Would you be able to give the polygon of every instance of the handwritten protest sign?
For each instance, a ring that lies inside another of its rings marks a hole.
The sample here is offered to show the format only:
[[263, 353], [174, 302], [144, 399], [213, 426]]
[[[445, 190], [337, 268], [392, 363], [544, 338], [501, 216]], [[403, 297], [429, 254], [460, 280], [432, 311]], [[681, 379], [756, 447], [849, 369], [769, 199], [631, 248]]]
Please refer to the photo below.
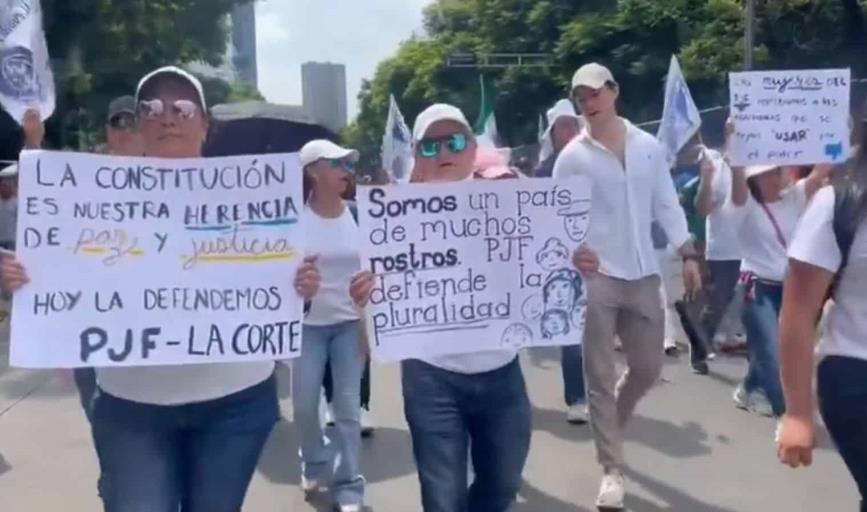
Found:
[[795, 165], [840, 162], [846, 159], [849, 149], [849, 127], [850, 69], [827, 69], [730, 73], [731, 117], [735, 129], [730, 148], [732, 163], [741, 166], [759, 164]]
[[117, 157], [40, 151], [23, 153], [20, 166], [20, 197], [17, 254], [32, 280], [13, 298], [11, 364], [24, 367], [128, 366], [228, 362], [292, 358], [300, 353], [303, 302], [293, 288], [294, 274], [303, 257], [301, 170], [296, 155], [174, 160]]
[[584, 177], [558, 181], [548, 179], [484, 181], [360, 188], [359, 215], [363, 237], [362, 257], [377, 279], [368, 310], [368, 328], [374, 356], [381, 361], [534, 346], [579, 344], [583, 336], [586, 306], [582, 276], [572, 267], [571, 254], [585, 239], [589, 221], [591, 187]]

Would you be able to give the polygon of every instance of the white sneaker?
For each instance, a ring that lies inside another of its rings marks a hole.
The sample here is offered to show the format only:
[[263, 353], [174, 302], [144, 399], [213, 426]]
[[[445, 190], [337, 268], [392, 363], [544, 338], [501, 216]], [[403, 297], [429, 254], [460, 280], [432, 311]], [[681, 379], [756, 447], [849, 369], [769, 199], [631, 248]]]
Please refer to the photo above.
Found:
[[305, 495], [308, 495], [324, 491], [325, 489], [324, 485], [320, 481], [312, 479], [309, 479], [302, 475], [301, 478], [301, 488]]
[[568, 406], [566, 417], [567, 415], [567, 422], [571, 424], [584, 424], [588, 423], [589, 417], [589, 412], [586, 404], [578, 403]]
[[743, 385], [738, 385], [733, 394], [732, 398], [737, 408], [744, 410], [749, 410], [749, 397]]
[[325, 411], [325, 425], [332, 428], [335, 424], [333, 410], [331, 404], [327, 404]]
[[362, 508], [361, 505], [353, 504], [349, 504], [345, 505], [340, 505], [339, 508], [340, 512], [361, 512]]
[[773, 417], [775, 416], [771, 405], [764, 392], [758, 389], [757, 391], [753, 392], [749, 398], [748, 407], [749, 412], [767, 417]]
[[596, 503], [596, 507], [603, 512], [611, 512], [624, 510], [624, 499], [625, 495], [624, 484], [624, 479], [622, 475], [619, 471], [609, 471], [602, 479]]
[[375, 429], [375, 427], [371, 415], [370, 411], [362, 407], [360, 417], [361, 433], [362, 437], [368, 437], [372, 435]]

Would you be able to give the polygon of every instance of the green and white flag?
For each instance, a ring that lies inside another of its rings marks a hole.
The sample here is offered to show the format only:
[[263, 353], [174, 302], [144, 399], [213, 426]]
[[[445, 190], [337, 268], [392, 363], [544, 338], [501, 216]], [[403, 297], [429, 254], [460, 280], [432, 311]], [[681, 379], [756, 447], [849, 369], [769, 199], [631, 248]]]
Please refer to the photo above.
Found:
[[500, 142], [498, 133], [494, 107], [493, 95], [487, 90], [485, 82], [484, 75], [480, 75], [481, 102], [480, 103], [479, 117], [476, 122], [474, 128], [478, 143], [480, 147], [498, 147]]

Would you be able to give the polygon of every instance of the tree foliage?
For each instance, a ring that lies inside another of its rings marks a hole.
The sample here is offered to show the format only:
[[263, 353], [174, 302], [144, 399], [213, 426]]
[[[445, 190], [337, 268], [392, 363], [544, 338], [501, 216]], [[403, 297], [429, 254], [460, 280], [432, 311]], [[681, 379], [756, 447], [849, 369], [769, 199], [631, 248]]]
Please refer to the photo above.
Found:
[[[497, 117], [501, 134], [511, 146], [534, 141], [539, 114], [567, 93], [571, 75], [581, 64], [596, 60], [609, 66], [622, 87], [621, 113], [637, 121], [655, 119], [661, 114], [665, 76], [671, 55], [678, 55], [699, 107], [727, 103], [727, 72], [742, 68], [744, 47], [744, 16], [742, 0], [592, 0], [572, 1], [550, 0], [435, 0], [424, 11], [425, 34], [404, 42], [393, 56], [380, 64], [373, 78], [361, 88], [359, 117], [345, 131], [346, 140], [361, 150], [369, 167], [379, 165], [378, 154], [391, 93], [395, 95], [409, 123], [426, 104], [443, 100], [460, 106], [471, 120], [478, 112], [480, 70], [446, 68], [447, 56], [458, 53], [549, 53], [551, 65], [543, 68], [514, 68], [480, 71], [495, 84]], [[867, 50], [863, 8], [857, 0], [758, 0], [754, 55], [757, 69], [851, 66], [857, 77], [863, 75]]]
[[[72, 135], [82, 131], [94, 132], [99, 130], [109, 101], [116, 96], [132, 93], [139, 78], [146, 72], [159, 66], [200, 61], [216, 66], [221, 64], [227, 49], [228, 33], [227, 15], [234, 6], [251, 0], [42, 0], [43, 22], [56, 81], [57, 109], [48, 126], [49, 137], [58, 145], [75, 145]], [[259, 98], [258, 92], [242, 87], [235, 87], [216, 79], [202, 80], [208, 96], [215, 100]]]

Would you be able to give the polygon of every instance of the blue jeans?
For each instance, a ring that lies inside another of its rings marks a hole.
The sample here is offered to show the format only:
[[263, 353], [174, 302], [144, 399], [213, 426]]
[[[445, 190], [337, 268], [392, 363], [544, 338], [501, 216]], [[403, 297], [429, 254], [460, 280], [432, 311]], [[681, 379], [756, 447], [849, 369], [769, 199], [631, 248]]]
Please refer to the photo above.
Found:
[[[529, 450], [531, 430], [530, 405], [521, 368], [517, 359], [505, 366], [489, 372], [468, 375], [450, 372], [417, 360], [410, 360], [402, 362], [402, 378], [405, 414], [410, 428], [421, 487], [423, 511], [428, 512], [506, 512], [515, 500], [522, 481], [522, 473]], [[468, 450], [471, 450], [475, 479], [468, 489]]]
[[146, 404], [129, 401], [98, 391], [94, 400], [93, 415], [93, 432], [101, 469], [100, 490], [106, 512], [239, 512], [263, 447], [279, 415], [275, 381], [273, 376], [261, 383], [228, 396], [204, 402], [172, 406]]
[[822, 360], [817, 371], [817, 392], [822, 416], [839, 452], [857, 485], [862, 498], [860, 508], [861, 512], [867, 512], [867, 441], [867, 375], [867, 361], [853, 358], [837, 356], [829, 356]]
[[754, 292], [754, 297], [745, 303], [742, 319], [746, 331], [749, 360], [748, 372], [744, 381], [744, 388], [748, 393], [758, 389], [764, 390], [775, 415], [779, 416], [786, 412], [780, 378], [778, 336], [778, 326], [782, 297], [782, 286], [756, 282]]
[[304, 326], [302, 354], [293, 363], [293, 398], [295, 421], [299, 431], [301, 446], [302, 470], [306, 478], [319, 481], [327, 480], [332, 477], [332, 455], [325, 443], [319, 416], [319, 407], [326, 365], [330, 363], [333, 382], [333, 398], [332, 405], [336, 432], [338, 437], [335, 448], [340, 454], [331, 486], [336, 502], [341, 505], [362, 504], [365, 482], [361, 474], [360, 460], [361, 440], [360, 417], [360, 390], [364, 359], [359, 342], [360, 332], [360, 321], [351, 321], [327, 326]]
[[92, 422], [92, 415], [93, 403], [96, 392], [96, 377], [94, 368], [76, 368], [74, 371], [74, 379], [79, 395], [80, 402], [83, 410], [89, 422]]
[[561, 348], [561, 358], [562, 374], [564, 386], [564, 398], [566, 405], [571, 407], [576, 404], [584, 404], [586, 400], [585, 385], [583, 371], [583, 358], [581, 345], [568, 345]]

